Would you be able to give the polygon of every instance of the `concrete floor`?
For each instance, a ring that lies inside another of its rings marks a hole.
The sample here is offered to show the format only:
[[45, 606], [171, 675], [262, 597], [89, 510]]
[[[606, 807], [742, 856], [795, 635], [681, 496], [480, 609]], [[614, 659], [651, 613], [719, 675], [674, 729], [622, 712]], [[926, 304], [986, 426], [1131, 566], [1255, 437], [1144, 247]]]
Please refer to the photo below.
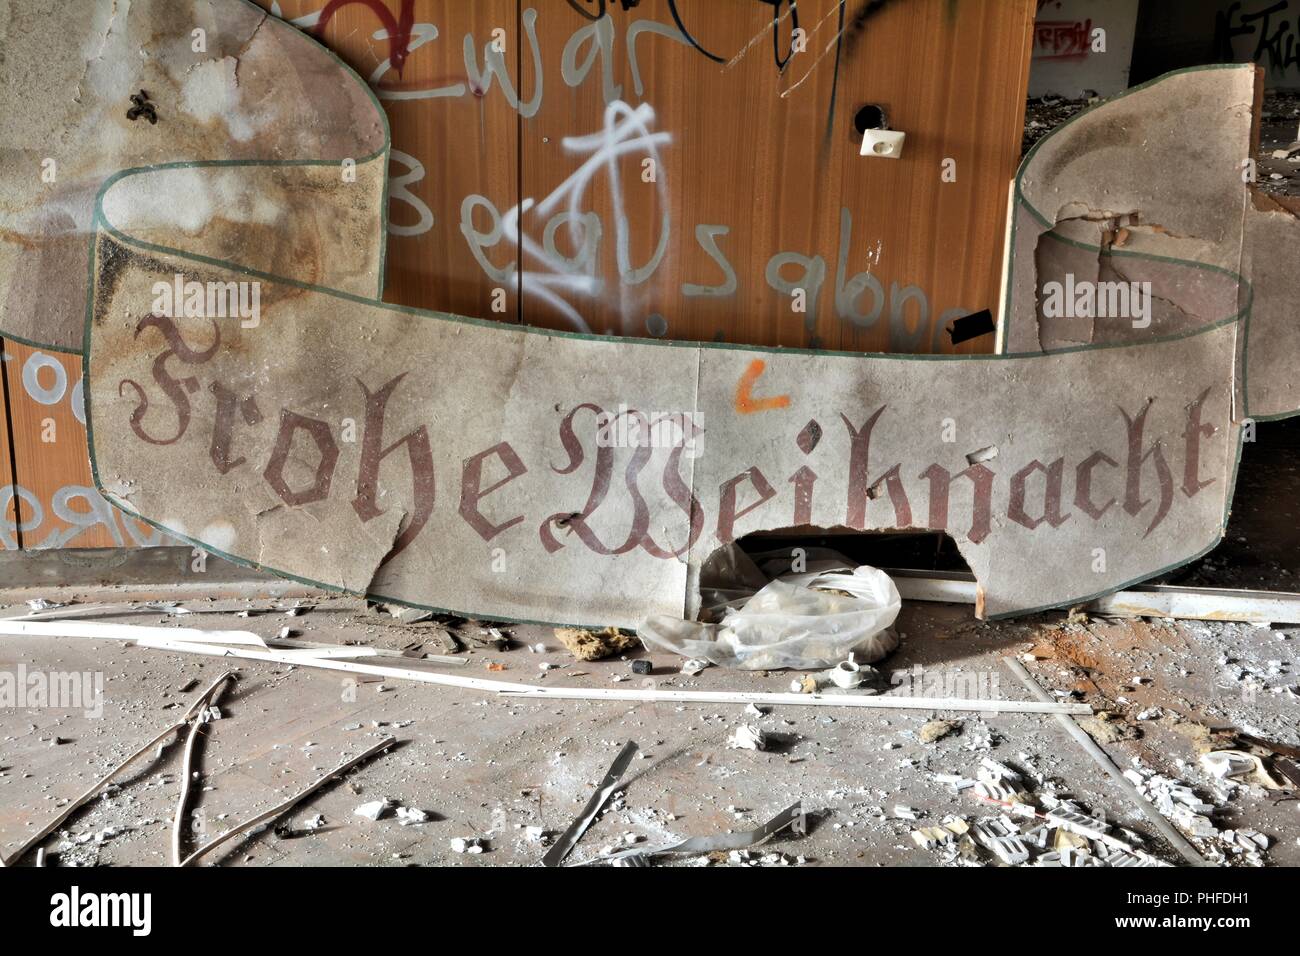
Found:
[[[936, 772], [973, 776], [985, 755], [1041, 778], [1034, 791], [1068, 795], [1145, 838], [1152, 854], [1177, 863], [1150, 825], [1048, 716], [940, 714], [963, 720], [961, 732], [927, 746], [916, 734], [932, 713], [781, 707], [756, 720], [736, 705], [679, 705], [510, 700], [458, 689], [378, 680], [239, 661], [240, 678], [201, 747], [201, 778], [192, 813], [197, 837], [210, 837], [272, 805], [386, 734], [402, 745], [346, 776], [279, 821], [297, 830], [318, 813], [326, 826], [306, 834], [269, 830], [213, 855], [208, 862], [226, 865], [525, 865], [538, 863], [546, 848], [525, 838], [524, 826], [564, 831], [624, 743], [634, 739], [643, 750], [625, 779], [624, 793], [583, 838], [569, 860], [583, 862], [634, 835], [649, 846], [686, 836], [753, 828], [798, 799], [812, 815], [809, 834], [770, 843], [770, 862], [846, 865], [937, 865], [945, 857], [913, 845], [909, 831], [956, 814], [974, 821], [997, 812], [933, 779]], [[917, 666], [993, 698], [1029, 699], [999, 658], [1032, 653], [1030, 669], [1043, 685], [1128, 715], [1159, 705], [1164, 717], [1134, 723], [1143, 736], [1104, 745], [1121, 768], [1135, 759], [1192, 785], [1218, 807], [1218, 826], [1259, 829], [1274, 842], [1264, 858], [1269, 865], [1300, 864], [1300, 802], [1246, 787], [1225, 796], [1195, 763], [1199, 727], [1232, 725], [1289, 745], [1300, 743], [1294, 699], [1282, 689], [1295, 684], [1298, 630], [1154, 622], [1068, 624], [1061, 613], [997, 625], [975, 622], [965, 606], [906, 606], [898, 622], [903, 646], [880, 668], [905, 676], [888, 694], [922, 693], [906, 683]], [[0, 668], [103, 673], [103, 716], [87, 718], [80, 709], [0, 709], [0, 845], [7, 854], [115, 763], [173, 721], [198, 691], [178, 691], [188, 681], [211, 682], [227, 662], [98, 641], [0, 638]], [[180, 746], [174, 746], [78, 814], [47, 845], [64, 864], [167, 865], [170, 823], [179, 790]], [[250, 629], [268, 638], [290, 624], [308, 639], [401, 648], [427, 637], [427, 625], [396, 625], [353, 602], [331, 599], [290, 620], [276, 609], [244, 619], [224, 610], [175, 617], [155, 614], [117, 618], [124, 623]], [[516, 627], [514, 650], [466, 652], [469, 664], [455, 673], [599, 687], [630, 671], [627, 660], [575, 663], [544, 628]], [[675, 659], [656, 653], [651, 683], [663, 687], [785, 691], [790, 675], [707, 670], [694, 679], [681, 676]], [[383, 797], [431, 813], [430, 823], [402, 827], [393, 816], [373, 823], [353, 814], [357, 805]], [[756, 723], [774, 736], [768, 753], [728, 749], [726, 737], [740, 723]], [[1275, 659], [1286, 664], [1253, 692], [1225, 673], [1224, 656], [1264, 676]], [[489, 849], [480, 855], [457, 854], [450, 845], [455, 837], [482, 837]], [[922, 810], [921, 824], [891, 818], [896, 804]], [[548, 643], [540, 656], [523, 645]], [[542, 678], [541, 662], [560, 665]], [[1216, 840], [1197, 844], [1213, 854]]]

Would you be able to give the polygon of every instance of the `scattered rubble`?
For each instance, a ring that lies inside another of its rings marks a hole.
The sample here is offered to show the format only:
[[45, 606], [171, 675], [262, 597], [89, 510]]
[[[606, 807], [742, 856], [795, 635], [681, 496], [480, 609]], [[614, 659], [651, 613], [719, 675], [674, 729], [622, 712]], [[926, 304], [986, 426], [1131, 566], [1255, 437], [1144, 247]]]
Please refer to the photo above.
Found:
[[727, 741], [729, 748], [762, 751], [767, 749], [767, 738], [765, 733], [753, 725], [741, 725], [732, 732]]
[[627, 635], [612, 626], [599, 631], [566, 627], [554, 629], [554, 635], [560, 642], [577, 660], [591, 662], [605, 659], [640, 647], [640, 641], [634, 636]]
[[932, 744], [961, 730], [962, 725], [960, 721], [939, 720], [929, 720], [923, 725], [918, 733], [918, 737], [923, 744]]

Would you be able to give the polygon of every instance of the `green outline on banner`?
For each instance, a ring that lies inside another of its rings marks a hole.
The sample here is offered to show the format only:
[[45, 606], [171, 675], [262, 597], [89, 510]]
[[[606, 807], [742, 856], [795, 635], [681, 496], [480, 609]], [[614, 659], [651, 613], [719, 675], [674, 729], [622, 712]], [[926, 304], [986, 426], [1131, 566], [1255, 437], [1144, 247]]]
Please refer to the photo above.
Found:
[[[1175, 70], [1133, 87], [1084, 109], [1034, 144], [1022, 161], [1015, 176], [1013, 202], [1011, 210], [1010, 237], [1004, 280], [1008, 292], [1007, 301], [1003, 303], [999, 326], [1004, 340], [1011, 327], [1011, 281], [1014, 270], [1014, 253], [1016, 233], [1019, 228], [1016, 213], [1021, 207], [1049, 231], [1056, 225], [1025, 197], [1023, 191], [1023, 178], [1040, 149], [1053, 137], [1095, 111], [1132, 95], [1149, 89], [1171, 77], [1206, 72], [1228, 70], [1255, 70], [1253, 65], [1232, 63], [1206, 65]], [[1265, 422], [1286, 420], [1300, 415], [1300, 409], [1261, 416], [1251, 416], [1248, 375], [1250, 340], [1250, 324], [1249, 305], [1253, 304], [1254, 290], [1249, 280], [1238, 273], [1201, 263], [1207, 268], [1233, 276], [1247, 287], [1248, 300], [1247, 313], [1243, 327], [1240, 375], [1244, 421]], [[1084, 249], [1118, 257], [1127, 257], [1135, 254], [1113, 249], [1104, 251], [1099, 247], [1060, 237], [1052, 237], [1057, 241]], [[1153, 259], [1188, 264], [1192, 261], [1148, 255]], [[1062, 350], [1048, 349], [1041, 354], [1053, 354]]]

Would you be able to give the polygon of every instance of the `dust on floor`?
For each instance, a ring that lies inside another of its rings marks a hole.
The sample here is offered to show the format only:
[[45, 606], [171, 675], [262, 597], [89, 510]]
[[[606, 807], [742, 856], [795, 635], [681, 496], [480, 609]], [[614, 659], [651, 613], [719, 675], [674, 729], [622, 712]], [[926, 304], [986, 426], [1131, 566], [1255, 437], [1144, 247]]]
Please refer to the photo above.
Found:
[[[116, 763], [182, 713], [196, 691], [232, 664], [241, 674], [202, 741], [189, 847], [273, 805], [387, 734], [401, 746], [350, 773], [260, 833], [222, 849], [207, 862], [225, 865], [532, 865], [578, 814], [626, 740], [641, 746], [620, 792], [577, 845], [568, 862], [584, 863], [620, 846], [666, 846], [683, 837], [753, 829], [798, 800], [808, 815], [807, 834], [785, 833], [754, 851], [661, 861], [681, 865], [1001, 865], [998, 855], [971, 840], [922, 845], [911, 832], [957, 820], [994, 827], [1009, 811], [954, 787], [949, 778], [977, 779], [992, 760], [1014, 771], [1040, 810], [1055, 806], [1103, 816], [1115, 837], [1172, 864], [1183, 861], [1050, 716], [776, 706], [760, 717], [742, 706], [508, 699], [455, 688], [403, 683], [254, 662], [223, 661], [91, 640], [0, 638], [0, 672], [102, 674], [102, 708], [0, 708], [0, 847], [6, 855]], [[1060, 612], [997, 624], [974, 621], [969, 607], [906, 604], [897, 624], [902, 647], [881, 665], [888, 694], [1030, 699], [1000, 659], [1014, 655], [1058, 698], [1082, 700], [1113, 715], [1097, 739], [1116, 764], [1150, 782], [1153, 797], [1164, 779], [1186, 784], [1212, 811], [1215, 836], [1191, 840], [1206, 857], [1230, 865], [1300, 865], [1300, 802], [1280, 792], [1217, 780], [1197, 763], [1214, 727], [1233, 727], [1281, 744], [1300, 745], [1295, 693], [1299, 629], [1152, 620], [1072, 623]], [[470, 664], [454, 672], [545, 684], [787, 691], [790, 672], [746, 673], [711, 668], [687, 678], [671, 655], [632, 653], [602, 661], [575, 661], [545, 627], [501, 627], [509, 649], [496, 650], [474, 622], [449, 622]], [[182, 748], [173, 745], [86, 807], [46, 842], [55, 864], [166, 865]], [[121, 622], [251, 630], [272, 638], [288, 625], [309, 640], [444, 653], [447, 643], [439, 622], [403, 624], [354, 602], [331, 598], [289, 617], [268, 602], [186, 602], [192, 614], [131, 615]], [[373, 821], [355, 814], [360, 805], [384, 799], [429, 814], [427, 823], [405, 823], [395, 812]], [[766, 751], [733, 749], [727, 739], [744, 724], [767, 735]], [[955, 731], [925, 744], [920, 729], [935, 717], [960, 723]], [[634, 674], [631, 660], [651, 660], [651, 675]], [[460, 852], [477, 839], [485, 852]]]

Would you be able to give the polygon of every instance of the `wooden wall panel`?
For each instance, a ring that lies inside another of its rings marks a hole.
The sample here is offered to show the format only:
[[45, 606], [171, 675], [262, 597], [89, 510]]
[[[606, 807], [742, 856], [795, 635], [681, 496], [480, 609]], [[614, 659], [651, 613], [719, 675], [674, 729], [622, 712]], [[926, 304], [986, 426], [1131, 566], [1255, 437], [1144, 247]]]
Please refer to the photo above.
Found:
[[[579, 203], [599, 216], [603, 234], [596, 265], [599, 289], [567, 297], [573, 309], [555, 309], [538, 290], [545, 267], [524, 277], [525, 320], [570, 329], [579, 315], [595, 332], [765, 344], [906, 352], [951, 351], [940, 322], [945, 313], [995, 308], [999, 290], [1007, 190], [1019, 158], [1034, 0], [917, 0], [881, 5], [835, 0], [801, 0], [796, 15], [807, 40], [805, 52], [791, 52], [795, 16], [788, 4], [645, 0], [626, 12], [619, 3], [585, 5], [590, 15], [607, 8], [598, 22], [566, 3], [537, 4], [546, 70], [544, 107], [522, 123], [523, 196], [554, 207], [522, 217], [523, 232], [540, 243], [550, 218], [563, 215], [554, 194], [590, 154], [564, 138], [600, 133], [609, 101], [654, 110], [644, 129], [611, 119], [610, 135], [631, 148], [618, 162], [618, 190], [605, 166], [597, 169]], [[892, 126], [909, 134], [902, 160], [862, 158], [854, 117], [868, 103], [885, 106]], [[660, 264], [643, 283], [620, 282], [616, 245], [621, 209], [633, 267], [652, 261], [664, 208], [670, 213], [668, 246]], [[701, 295], [687, 286], [718, 286], [728, 274], [698, 237], [704, 228], [735, 273], [735, 294]], [[646, 134], [663, 135], [658, 184], [645, 184], [640, 177]], [[779, 266], [785, 282], [807, 289], [811, 312], [798, 315], [788, 294], [773, 288], [768, 275]], [[944, 182], [944, 159], [954, 159], [955, 182]], [[975, 342], [962, 350], [988, 350], [992, 342]], [[596, 56], [585, 74], [571, 67]], [[674, 12], [692, 41], [675, 29]], [[879, 8], [856, 23], [858, 10]]]
[[121, 547], [150, 546], [165, 543], [161, 533], [129, 518], [109, 505], [96, 490], [90, 468], [81, 395], [82, 362], [79, 355], [44, 351], [7, 340], [4, 365], [13, 438], [14, 480], [20, 490], [17, 506], [22, 527], [21, 542], [24, 549]]
[[[885, 8], [874, 32], [863, 35], [860, 55], [849, 62], [844, 89], [849, 110], [856, 99], [875, 98], [890, 104], [891, 123], [912, 131], [902, 163], [860, 161], [849, 164], [839, 190], [845, 197], [862, 197], [863, 241], [871, 241], [875, 210], [885, 208], [894, 219], [880, 229], [881, 252], [878, 270], [888, 299], [877, 327], [865, 330], [850, 321], [844, 326], [844, 349], [884, 349], [891, 352], [991, 352], [992, 336], [952, 349], [944, 330], [956, 313], [966, 314], [988, 308], [996, 315], [1001, 284], [1009, 186], [1019, 165], [1032, 49], [1033, 0], [931, 0]], [[930, 307], [929, 332], [916, 332], [916, 300], [893, 288], [914, 285], [927, 294]], [[956, 182], [947, 182], [942, 175], [946, 160], [955, 160]]]
[[[956, 315], [997, 306], [1008, 182], [1018, 163], [1035, 0], [804, 0], [794, 8], [785, 0], [644, 0], [626, 10], [621, 0], [358, 0], [326, 6], [323, 0], [282, 0], [280, 11], [323, 39], [374, 84], [391, 118], [395, 153], [388, 301], [562, 328], [617, 334], [896, 352], [952, 351], [942, 328]], [[880, 104], [909, 139], [901, 161], [860, 157], [854, 117], [867, 104]], [[501, 46], [497, 74], [484, 78], [485, 51], [495, 40]], [[510, 268], [523, 262], [523, 302], [516, 301]], [[805, 288], [809, 312], [796, 312], [791, 287]], [[641, 179], [646, 158], [657, 158], [655, 183]], [[988, 351], [992, 343], [978, 339], [959, 351]]]

